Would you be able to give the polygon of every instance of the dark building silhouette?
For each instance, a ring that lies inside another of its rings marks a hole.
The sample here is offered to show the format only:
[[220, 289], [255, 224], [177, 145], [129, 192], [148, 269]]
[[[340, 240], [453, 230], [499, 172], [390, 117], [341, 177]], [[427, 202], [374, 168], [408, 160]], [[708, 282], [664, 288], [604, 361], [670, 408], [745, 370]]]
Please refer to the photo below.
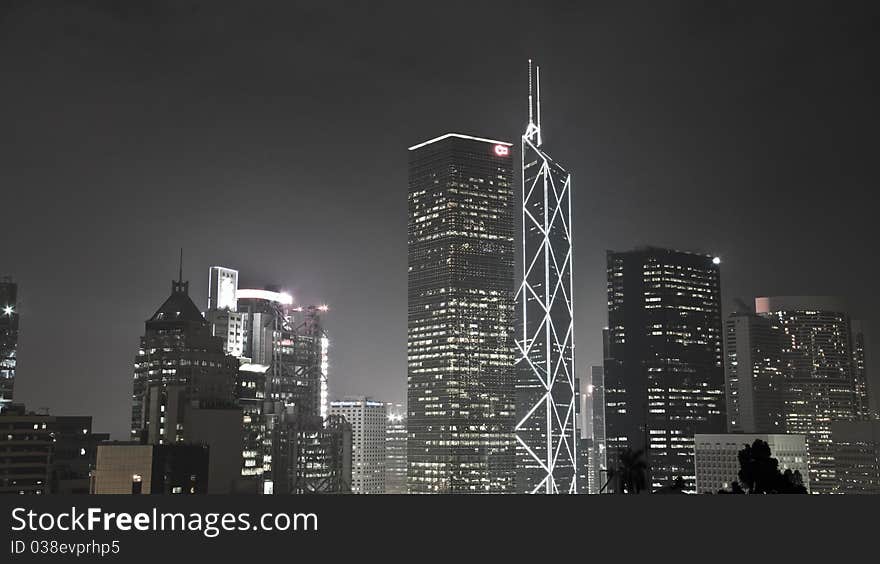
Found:
[[785, 343], [785, 333], [774, 319], [757, 315], [750, 311], [737, 311], [728, 316], [725, 325], [725, 338], [726, 354], [725, 371], [728, 429], [732, 432], [755, 434], [778, 434], [786, 432], [785, 409], [785, 397], [787, 382], [787, 366], [782, 353]]
[[92, 418], [88, 416], [57, 416], [28, 412], [23, 404], [10, 404], [0, 416], [0, 493], [25, 494], [84, 494], [89, 492], [89, 475], [95, 464], [97, 446], [101, 441], [109, 440], [109, 434], [92, 434]]
[[95, 470], [92, 474], [91, 494], [132, 494], [136, 495], [157, 494], [163, 495], [172, 494], [195, 495], [208, 493], [209, 479], [209, 447], [205, 445], [183, 444], [142, 444], [130, 442], [112, 442], [99, 445]]
[[343, 416], [330, 415], [326, 420], [318, 416], [297, 414], [295, 408], [278, 420], [273, 428], [273, 454], [272, 481], [274, 494], [286, 495], [351, 493], [352, 467], [352, 428]]
[[184, 440], [187, 410], [200, 405], [233, 404], [235, 399], [235, 383], [239, 360], [225, 353], [222, 339], [213, 336], [210, 326], [188, 295], [188, 282], [179, 281], [172, 282], [172, 293], [145, 324], [145, 331], [134, 366], [134, 379], [132, 397], [132, 438], [144, 440], [150, 444], [173, 444]]
[[515, 392], [512, 367], [514, 362], [514, 196], [512, 186], [513, 161], [509, 143], [450, 133], [409, 148], [408, 243], [408, 361], [407, 442], [408, 486], [410, 493], [512, 493], [515, 476], [514, 442]]
[[17, 359], [19, 322], [19, 316], [17, 298], [17, 284], [13, 282], [11, 277], [5, 276], [0, 279], [0, 413], [14, 400], [14, 389]]
[[51, 424], [54, 418], [45, 414], [27, 413], [23, 405], [10, 404], [0, 417], [0, 493], [15, 494], [50, 494], [50, 485], [53, 442]]
[[95, 466], [98, 445], [110, 439], [109, 433], [92, 433], [92, 416], [55, 416], [50, 424], [53, 440], [50, 482], [50, 491], [54, 494], [88, 494], [90, 475]]
[[723, 433], [726, 427], [722, 354], [720, 280], [719, 260], [706, 255], [649, 247], [627, 252], [607, 252], [608, 293], [608, 343], [604, 370], [606, 439], [608, 467], [615, 468], [621, 449], [645, 450], [652, 490], [673, 485], [678, 477], [684, 478], [686, 492], [695, 490], [694, 435], [698, 433]]

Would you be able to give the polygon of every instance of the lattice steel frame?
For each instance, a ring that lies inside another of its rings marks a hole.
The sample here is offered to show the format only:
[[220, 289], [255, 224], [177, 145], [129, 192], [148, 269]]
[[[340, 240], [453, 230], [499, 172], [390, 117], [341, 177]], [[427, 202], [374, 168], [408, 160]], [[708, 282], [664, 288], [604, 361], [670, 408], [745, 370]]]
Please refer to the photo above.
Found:
[[[536, 67], [536, 120], [533, 115], [532, 64], [529, 60], [529, 122], [522, 139], [522, 193], [523, 281], [517, 293], [517, 304], [521, 311], [522, 338], [517, 340], [518, 362], [530, 385], [539, 393], [529, 396], [530, 407], [518, 422], [515, 429], [518, 444], [527, 456], [520, 454], [532, 465], [536, 465], [544, 476], [536, 476], [536, 484], [530, 493], [577, 493], [577, 474], [576, 385], [575, 381], [572, 273], [571, 175], [543, 151], [540, 124], [540, 74]], [[540, 429], [545, 440], [538, 445], [533, 432], [528, 430]], [[528, 178], [536, 164], [539, 169], [533, 180]], [[540, 243], [534, 236], [533, 228], [538, 230]]]

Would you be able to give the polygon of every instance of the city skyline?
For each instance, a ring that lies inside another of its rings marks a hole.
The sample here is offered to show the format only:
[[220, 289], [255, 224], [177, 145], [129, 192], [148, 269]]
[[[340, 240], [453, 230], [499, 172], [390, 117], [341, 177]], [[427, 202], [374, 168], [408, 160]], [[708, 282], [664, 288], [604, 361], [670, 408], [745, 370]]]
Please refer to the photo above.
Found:
[[[857, 47], [837, 41], [862, 29], [855, 16], [832, 17], [827, 50], [803, 52], [809, 31], [793, 32], [794, 46], [775, 41], [768, 26], [785, 25], [782, 12], [720, 24], [720, 38], [688, 36], [689, 44], [713, 46], [712, 56], [689, 50], [676, 60], [680, 47], [664, 38], [648, 11], [629, 23], [644, 34], [637, 46], [600, 49], [618, 44], [600, 26], [625, 15], [571, 6], [555, 16], [586, 27], [584, 43], [555, 38], [529, 54], [519, 39], [509, 52], [479, 51], [466, 41], [449, 52], [437, 47], [394, 58], [413, 36], [392, 37], [362, 54], [351, 41], [319, 57], [287, 60], [287, 55], [318, 37], [293, 40], [279, 28], [258, 46], [228, 47], [225, 58], [211, 56], [189, 43], [183, 26], [164, 36], [120, 13], [77, 8], [81, 34], [51, 40], [42, 48], [50, 54], [32, 75], [18, 62], [0, 101], [19, 110], [7, 120], [15, 137], [0, 163], [15, 191], [16, 212], [5, 220], [16, 237], [0, 268], [17, 282], [21, 317], [16, 400], [61, 415], [76, 412], [94, 414], [95, 428], [123, 437], [127, 428], [132, 354], [143, 326], [177, 269], [177, 247], [185, 247], [184, 279], [192, 281], [192, 299], [201, 308], [206, 302], [205, 271], [220, 263], [250, 274], [245, 287], [284, 286], [299, 303], [330, 303], [333, 313], [327, 324], [336, 350], [330, 376], [332, 397], [363, 393], [391, 403], [403, 401], [405, 386], [405, 234], [406, 147], [443, 130], [514, 140], [522, 128], [523, 61], [532, 56], [549, 70], [554, 156], [576, 173], [580, 191], [575, 196], [579, 372], [602, 362], [601, 330], [605, 323], [604, 251], [647, 244], [713, 253], [724, 260], [724, 314], [734, 297], [805, 294], [846, 295], [858, 303], [858, 318], [878, 319], [878, 298], [870, 293], [875, 266], [864, 260], [860, 241], [871, 241], [867, 134], [877, 116], [862, 88], [852, 87], [847, 104], [811, 76], [818, 65], [827, 81], [863, 81]], [[18, 24], [6, 40], [21, 52], [47, 32], [36, 29], [37, 16], [20, 7], [7, 20]], [[59, 88], [52, 66], [79, 59], [88, 62], [63, 100], [46, 93]], [[205, 42], [227, 41], [229, 33], [253, 34], [269, 15], [235, 23], [227, 11], [228, 31], [206, 35]], [[381, 20], [388, 8], [353, 8], [337, 33], [352, 29], [359, 17]], [[290, 65], [284, 77], [246, 63], [261, 55]], [[367, 86], [352, 108], [338, 107], [348, 80]], [[829, 216], [849, 228], [840, 235], [813, 228]], [[245, 86], [217, 82], [229, 68], [247, 78]], [[320, 29], [334, 20], [317, 7], [307, 20]], [[433, 89], [438, 83], [465, 95], [461, 102]], [[505, 45], [509, 35], [489, 29], [484, 38]], [[726, 34], [756, 36], [746, 50]], [[34, 133], [33, 123], [53, 128], [53, 140]], [[226, 227], [246, 207], [255, 219]], [[289, 130], [299, 125], [309, 143], [289, 139]], [[269, 98], [262, 109], [247, 104], [249, 94]], [[341, 64], [350, 71], [328, 78], [325, 67]], [[121, 37], [124, 31], [145, 42], [147, 51]], [[694, 22], [673, 23], [664, 15], [663, 23], [686, 31]], [[198, 26], [199, 19], [174, 11], [174, 17]], [[513, 27], [525, 25], [523, 14], [509, 14]], [[100, 71], [122, 78], [117, 85], [94, 73]], [[691, 17], [708, 26], [712, 19], [698, 11]], [[159, 62], [167, 75], [147, 77]], [[472, 26], [489, 15], [477, 7]], [[115, 50], [134, 59], [124, 68]], [[568, 47], [581, 47], [583, 58], [571, 57]], [[651, 40], [659, 42], [652, 54], [642, 51]], [[459, 64], [471, 52], [473, 70]], [[51, 155], [51, 166], [42, 166], [40, 155]], [[366, 77], [353, 69], [372, 64]], [[406, 93], [398, 99], [388, 95], [391, 88]], [[180, 62], [169, 56], [184, 46]], [[437, 73], [420, 70], [427, 60]], [[768, 48], [777, 57], [763, 64]], [[198, 65], [197, 79], [185, 78]], [[680, 220], [667, 229], [667, 216]], [[660, 70], [644, 69], [646, 59]], [[537, 26], [559, 23], [545, 18]]]

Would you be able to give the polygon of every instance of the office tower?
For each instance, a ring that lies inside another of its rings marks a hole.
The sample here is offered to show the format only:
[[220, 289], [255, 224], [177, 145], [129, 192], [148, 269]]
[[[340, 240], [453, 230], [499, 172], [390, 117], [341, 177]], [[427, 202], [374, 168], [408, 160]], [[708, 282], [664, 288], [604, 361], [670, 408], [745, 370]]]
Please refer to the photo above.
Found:
[[305, 386], [308, 392], [302, 401], [306, 411], [326, 419], [329, 414], [329, 397], [328, 382], [330, 341], [324, 326], [322, 316], [330, 309], [325, 305], [296, 307], [292, 322], [293, 330], [293, 353], [294, 371], [292, 375], [296, 387]]
[[591, 384], [581, 384], [580, 378], [575, 379], [577, 397], [575, 414], [577, 435], [577, 448], [576, 452], [577, 460], [577, 472], [578, 494], [589, 494], [590, 481], [591, 455], [594, 443], [593, 410]]
[[11, 277], [5, 276], [0, 279], [0, 414], [13, 400], [17, 358], [19, 321], [19, 314], [17, 300], [17, 284], [12, 281]]
[[832, 493], [837, 487], [831, 422], [858, 420], [858, 398], [851, 335], [851, 320], [840, 300], [826, 297], [760, 297], [755, 300], [757, 314], [773, 320], [784, 332], [783, 358], [786, 365], [785, 418], [786, 432], [806, 435], [810, 454], [810, 483], [812, 493]]
[[111, 439], [108, 433], [92, 433], [92, 416], [53, 416], [49, 424], [53, 441], [50, 486], [50, 491], [54, 494], [89, 494], [90, 473], [95, 468], [97, 448], [100, 443]]
[[[266, 410], [266, 388], [268, 365], [245, 362], [240, 365], [236, 385], [236, 393], [238, 404], [242, 411], [242, 435], [243, 439], [242, 450], [243, 462], [241, 474], [244, 478], [251, 478], [257, 482], [262, 482], [264, 472], [271, 472], [271, 459], [266, 460], [266, 455], [271, 453], [271, 435], [268, 431], [266, 418], [263, 414]], [[259, 483], [257, 487], [260, 491], [263, 486]]]
[[238, 287], [238, 271], [233, 269], [220, 266], [212, 266], [209, 271], [208, 310], [224, 310], [237, 311]]
[[588, 387], [587, 393], [588, 399], [592, 407], [592, 419], [593, 439], [589, 456], [588, 493], [595, 494], [602, 493], [601, 490], [606, 480], [607, 471], [605, 429], [604, 371], [602, 366], [591, 366], [591, 383]]
[[206, 489], [208, 494], [227, 494], [237, 492], [242, 481], [243, 446], [243, 416], [241, 408], [233, 404], [220, 404], [216, 405], [204, 405], [187, 408], [185, 414], [186, 423], [182, 437], [182, 444], [206, 445], [209, 449], [208, 474], [210, 479]]
[[725, 371], [728, 431], [734, 432], [772, 434], [786, 432], [784, 396], [786, 388], [786, 365], [782, 355], [785, 337], [784, 332], [774, 319], [756, 315], [750, 311], [738, 311], [730, 314], [725, 323], [725, 336], [726, 354]]
[[272, 427], [273, 441], [271, 480], [266, 482], [267, 488], [264, 493], [280, 495], [324, 494], [351, 493], [352, 467], [352, 426], [341, 416], [332, 415], [323, 420], [318, 416], [300, 414], [292, 407], [281, 415]]
[[616, 468], [620, 461], [619, 454], [626, 448], [644, 452], [649, 470], [649, 486], [653, 490], [672, 485], [679, 476], [685, 481], [685, 491], [693, 492], [695, 488], [693, 453], [694, 434], [722, 434], [726, 428], [721, 334], [720, 261], [706, 255], [649, 247], [626, 252], [607, 252], [608, 297], [608, 341], [604, 371], [605, 391], [606, 452], [609, 468]]
[[413, 493], [512, 493], [515, 475], [514, 456], [515, 393], [512, 371], [514, 356], [514, 203], [510, 143], [450, 133], [409, 148], [408, 243], [408, 489]]
[[831, 432], [833, 439], [834, 464], [837, 486], [834, 491], [840, 494], [863, 494], [880, 495], [880, 420], [860, 420], [831, 422]]
[[352, 443], [352, 466], [351, 491], [355, 494], [386, 494], [386, 428], [387, 410], [385, 402], [377, 402], [365, 397], [330, 402], [330, 412], [331, 416], [342, 416], [351, 425]]
[[172, 293], [145, 323], [145, 331], [134, 365], [131, 430], [132, 439], [142, 439], [150, 444], [173, 444], [184, 440], [186, 432], [186, 415], [190, 410], [202, 407], [230, 405], [235, 401], [235, 381], [239, 360], [225, 353], [222, 339], [212, 335], [212, 329], [188, 295], [188, 282], [184, 282], [180, 280], [172, 282]]
[[53, 441], [51, 427], [52, 417], [46, 414], [27, 413], [22, 404], [9, 404], [0, 417], [0, 450], [4, 455], [0, 460], [0, 494], [50, 494], [50, 484]]
[[223, 339], [226, 353], [241, 358], [244, 354], [244, 344], [245, 332], [243, 314], [238, 312], [237, 304], [238, 282], [238, 271], [220, 266], [213, 266], [209, 272], [208, 307], [205, 316], [212, 328], [212, 334]]
[[276, 287], [268, 287], [261, 289], [239, 287], [239, 271], [216, 265], [209, 271], [208, 308], [206, 316], [212, 327], [213, 334], [224, 339], [226, 351], [241, 360], [236, 381], [236, 400], [242, 411], [243, 439], [242, 451], [243, 457], [242, 476], [257, 481], [259, 490], [266, 492], [278, 491], [273, 485], [272, 452], [278, 448], [273, 439], [287, 432], [273, 428], [282, 421], [290, 428], [293, 417], [309, 417], [308, 424], [304, 423], [298, 428], [310, 427], [313, 417], [327, 418], [329, 342], [321, 317], [329, 309], [325, 306], [294, 306], [292, 296]]
[[853, 370], [856, 399], [856, 415], [858, 419], [866, 420], [875, 419], [872, 412], [872, 407], [870, 403], [870, 391], [868, 385], [866, 363], [867, 347], [865, 327], [865, 322], [858, 320], [851, 321], [851, 330], [853, 361]]
[[385, 488], [387, 494], [408, 494], [406, 479], [407, 471], [407, 435], [406, 410], [402, 405], [388, 403], [387, 408], [388, 412], [385, 435], [386, 444], [385, 451], [386, 455], [385, 470]]
[[730, 490], [734, 481], [740, 482], [738, 475], [740, 468], [738, 453], [747, 445], [751, 445], [756, 439], [768, 443], [772, 457], [777, 459], [779, 472], [787, 470], [800, 472], [804, 487], [810, 492], [809, 473], [809, 457], [805, 437], [801, 435], [741, 433], [729, 433], [727, 434], [697, 434], [694, 438], [694, 453], [696, 476], [696, 489], [698, 493], [716, 493], [721, 489]]
[[522, 191], [521, 207], [522, 227], [523, 279], [516, 296], [520, 326], [517, 341], [517, 412], [516, 417], [517, 491], [521, 493], [577, 493], [577, 447], [573, 309], [572, 254], [571, 175], [545, 152], [542, 139], [540, 99], [540, 73], [536, 67], [536, 90], [533, 104], [531, 60], [529, 63], [529, 122], [521, 139]]
[[182, 444], [141, 444], [133, 442], [111, 442], [98, 445], [96, 466], [92, 476], [91, 494], [132, 494], [136, 495], [157, 494], [181, 494], [188, 495], [208, 493], [209, 477], [209, 448], [204, 445]]
[[27, 412], [23, 404], [9, 404], [0, 417], [0, 493], [25, 494], [80, 494], [89, 492], [89, 474], [94, 466], [97, 444], [110, 438], [108, 434], [91, 434], [91, 416], [54, 416], [44, 413]]

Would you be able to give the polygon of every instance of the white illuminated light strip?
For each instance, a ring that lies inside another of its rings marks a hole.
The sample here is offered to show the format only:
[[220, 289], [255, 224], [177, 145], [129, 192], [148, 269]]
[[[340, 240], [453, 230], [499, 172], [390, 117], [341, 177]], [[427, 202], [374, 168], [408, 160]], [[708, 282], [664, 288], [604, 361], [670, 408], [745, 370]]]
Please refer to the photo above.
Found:
[[512, 143], [471, 136], [457, 133], [448, 133], [446, 134], [424, 142], [413, 146], [407, 149], [411, 151], [442, 140], [448, 138], [453, 137], [499, 145], [512, 146]]
[[291, 305], [293, 302], [293, 298], [290, 294], [265, 290], [251, 289], [238, 289], [236, 293], [236, 299], [259, 299], [276, 302], [285, 305]]
[[[531, 64], [529, 60], [529, 123], [522, 139], [522, 206], [523, 252], [525, 271], [516, 297], [522, 307], [523, 336], [517, 343], [519, 361], [527, 364], [532, 378], [545, 392], [516, 425], [515, 431], [520, 446], [545, 473], [531, 493], [561, 493], [558, 482], [564, 478], [556, 467], [561, 466], [571, 474], [567, 493], [577, 493], [577, 462], [575, 408], [574, 328], [573, 323], [571, 202], [570, 198], [571, 176], [567, 172], [562, 186], [558, 188], [551, 173], [551, 159], [541, 150], [539, 73], [537, 77], [537, 122], [533, 121], [532, 103]], [[544, 426], [545, 445], [529, 444], [518, 433], [525, 427]], [[528, 303], [531, 298], [543, 314], [534, 335], [528, 335]], [[541, 165], [532, 185], [526, 186], [526, 151], [530, 151]], [[562, 302], [568, 315], [563, 327], [557, 327], [550, 313], [558, 300]], [[541, 243], [529, 249], [526, 244], [527, 225], [543, 235]], [[550, 238], [561, 231], [568, 244], [562, 249], [554, 248]], [[559, 385], [570, 396], [566, 405], [557, 405], [553, 392], [560, 393]], [[543, 216], [536, 218], [531, 211], [534, 201], [543, 202]], [[551, 260], [558, 278], [550, 288]], [[562, 355], [555, 359], [553, 353], [561, 354], [568, 347], [571, 351], [571, 359]], [[542, 421], [533, 421], [540, 416], [535, 412], [542, 407], [546, 410]], [[532, 363], [533, 356], [541, 358], [543, 369]], [[542, 266], [538, 260], [543, 252], [544, 258]], [[537, 282], [539, 294], [531, 284]], [[558, 257], [559, 250], [564, 252], [564, 257]]]
[[321, 364], [320, 387], [320, 411], [321, 417], [325, 419], [328, 415], [328, 407], [327, 409], [329, 395], [328, 382], [329, 360], [328, 349], [329, 351], [329, 340], [326, 336], [322, 336], [320, 341], [321, 345]]

